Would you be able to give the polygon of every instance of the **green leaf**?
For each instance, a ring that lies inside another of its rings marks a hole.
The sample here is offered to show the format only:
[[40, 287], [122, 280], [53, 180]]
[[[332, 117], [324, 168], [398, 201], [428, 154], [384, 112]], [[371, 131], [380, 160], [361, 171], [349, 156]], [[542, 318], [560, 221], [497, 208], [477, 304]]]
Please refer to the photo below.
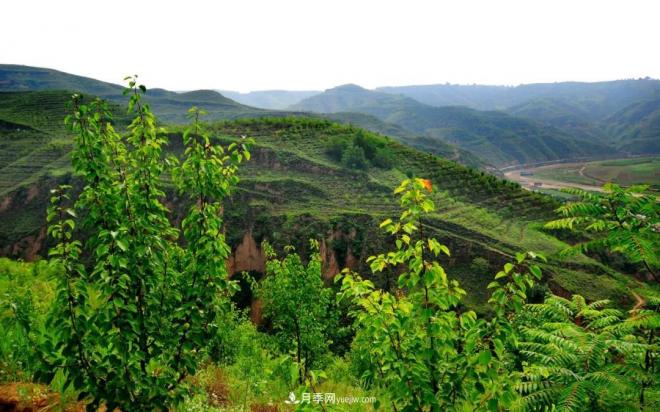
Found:
[[116, 239], [115, 242], [119, 249], [123, 251], [123, 252], [127, 251], [128, 247], [126, 243], [123, 239]]
[[492, 357], [491, 352], [487, 350], [486, 350], [479, 352], [478, 359], [478, 363], [482, 366], [487, 366], [490, 361]]

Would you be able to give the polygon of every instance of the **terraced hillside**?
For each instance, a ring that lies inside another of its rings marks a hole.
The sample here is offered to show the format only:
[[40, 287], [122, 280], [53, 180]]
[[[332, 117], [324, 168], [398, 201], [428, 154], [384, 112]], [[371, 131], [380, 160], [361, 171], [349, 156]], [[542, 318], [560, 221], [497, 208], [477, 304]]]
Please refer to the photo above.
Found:
[[[0, 92], [0, 196], [20, 187], [33, 183], [45, 175], [55, 176], [65, 174], [70, 168], [70, 160], [68, 154], [71, 148], [71, 140], [67, 135], [64, 121], [71, 98], [72, 92], [58, 91], [38, 91], [34, 92]], [[128, 121], [118, 106], [113, 106], [117, 123], [119, 128], [125, 127]]]
[[[560, 241], [538, 230], [540, 222], [551, 217], [555, 202], [548, 197], [525, 191], [515, 184], [408, 147], [386, 137], [364, 131], [354, 126], [337, 124], [329, 120], [297, 117], [250, 119], [213, 123], [212, 128], [219, 142], [228, 142], [246, 135], [256, 139], [252, 160], [241, 171], [242, 180], [238, 190], [227, 204], [228, 236], [233, 247], [232, 271], [263, 270], [264, 256], [258, 245], [266, 238], [278, 246], [293, 244], [304, 252], [307, 238], [321, 238], [326, 275], [330, 276], [345, 265], [356, 267], [363, 265], [364, 258], [380, 248], [386, 240], [379, 233], [378, 222], [399, 212], [391, 191], [406, 176], [423, 176], [431, 179], [436, 190], [434, 195], [438, 210], [425, 224], [450, 246], [454, 254], [447, 263], [450, 273], [460, 277], [476, 299], [473, 304], [484, 303], [484, 287], [490, 276], [481, 277], [469, 269], [472, 259], [480, 255], [488, 259], [493, 269], [518, 250], [534, 250], [553, 256], [563, 245]], [[72, 181], [67, 154], [71, 140], [62, 130], [55, 118], [45, 121], [36, 113], [22, 112], [21, 116], [14, 114], [12, 118], [24, 121], [3, 121], [0, 137], [3, 157], [2, 172], [8, 178], [0, 195], [0, 254], [31, 259], [45, 252], [49, 242], [45, 235], [45, 209], [51, 188], [61, 181]], [[547, 273], [551, 274], [550, 284], [557, 290], [579, 291], [590, 297], [624, 297], [625, 280], [614, 272], [586, 258], [581, 258], [567, 266], [551, 260]], [[328, 155], [328, 144], [334, 139], [355, 139], [358, 134], [379, 142], [391, 155], [391, 165], [379, 167], [370, 164], [363, 170], [352, 169]], [[57, 107], [62, 103], [55, 92], [40, 92], [32, 95], [43, 100], [34, 110]], [[172, 126], [170, 130], [170, 151], [176, 153], [180, 148], [181, 126]], [[168, 204], [176, 210], [184, 205], [172, 192]]]

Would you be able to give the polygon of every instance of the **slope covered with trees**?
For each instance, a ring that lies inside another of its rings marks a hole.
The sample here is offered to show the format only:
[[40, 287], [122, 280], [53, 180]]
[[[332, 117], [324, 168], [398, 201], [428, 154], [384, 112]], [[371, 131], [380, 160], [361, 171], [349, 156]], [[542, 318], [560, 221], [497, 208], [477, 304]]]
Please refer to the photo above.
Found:
[[655, 99], [635, 103], [615, 113], [604, 120], [604, 124], [614, 143], [623, 151], [634, 153], [656, 153], [660, 152], [660, 99]]

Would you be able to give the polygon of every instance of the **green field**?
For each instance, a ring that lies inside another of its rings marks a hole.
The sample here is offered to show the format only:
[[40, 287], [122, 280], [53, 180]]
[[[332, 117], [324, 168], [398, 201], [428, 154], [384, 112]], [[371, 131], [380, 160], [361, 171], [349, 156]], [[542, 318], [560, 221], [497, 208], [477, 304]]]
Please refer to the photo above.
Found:
[[660, 188], [660, 157], [648, 157], [646, 158], [635, 158], [565, 164], [539, 168], [533, 171], [533, 176], [543, 179], [569, 183], [601, 186], [605, 182], [612, 182], [626, 186], [637, 184], [649, 184], [656, 190]]

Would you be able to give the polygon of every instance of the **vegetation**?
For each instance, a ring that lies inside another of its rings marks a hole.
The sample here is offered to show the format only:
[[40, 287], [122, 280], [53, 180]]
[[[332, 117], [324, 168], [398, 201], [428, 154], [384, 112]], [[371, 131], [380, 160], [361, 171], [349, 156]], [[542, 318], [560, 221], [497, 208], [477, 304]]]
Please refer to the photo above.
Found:
[[658, 153], [660, 150], [658, 126], [660, 123], [660, 99], [653, 95], [652, 98], [644, 99], [633, 103], [615, 113], [606, 119], [607, 130], [615, 143], [620, 149], [634, 153]]
[[[660, 405], [658, 374], [660, 302], [656, 284], [645, 285], [577, 252], [569, 262], [556, 252], [568, 246], [539, 228], [557, 202], [486, 174], [432, 156], [354, 127], [313, 118], [268, 118], [201, 124], [202, 109], [189, 110], [190, 126], [161, 129], [143, 96], [147, 89], [129, 77], [129, 124], [115, 124], [114, 109], [102, 101], [75, 97], [68, 121], [73, 175], [42, 175], [60, 184], [48, 195], [48, 262], [24, 263], [0, 259], [0, 380], [29, 398], [42, 391], [58, 393], [46, 408], [84, 407], [129, 410], [385, 410], [400, 411], [481, 410], [562, 411], [657, 410]], [[623, 188], [607, 184], [604, 195], [572, 190], [579, 199], [559, 206], [560, 219], [547, 223], [547, 228], [560, 230], [574, 252], [601, 251], [622, 256], [632, 265], [646, 267], [635, 272], [655, 276], [658, 264], [658, 199], [643, 193], [646, 187]], [[250, 285], [257, 295], [250, 313], [238, 309], [230, 299], [240, 286], [229, 274], [238, 261], [231, 248], [240, 242], [251, 250], [250, 241], [273, 241], [250, 254], [266, 254], [264, 277]], [[32, 116], [22, 124], [15, 113], [4, 123], [33, 139], [43, 135]], [[37, 203], [39, 186], [36, 191], [12, 192], [9, 202]], [[353, 262], [331, 286], [323, 282], [335, 273], [323, 271], [331, 261], [340, 268]], [[354, 161], [342, 161], [347, 153], [371, 166], [358, 171]], [[384, 168], [375, 163], [380, 151], [393, 161]], [[375, 219], [381, 220], [382, 236], [367, 230]], [[458, 259], [462, 277], [453, 276], [453, 259]], [[399, 202], [393, 201], [388, 189], [402, 180], [395, 192]], [[31, 214], [12, 206], [13, 217]], [[335, 146], [342, 150], [339, 159], [327, 151]], [[637, 299], [633, 307], [623, 299], [628, 293]], [[481, 306], [469, 297], [477, 289]], [[491, 278], [490, 268], [504, 266]]]
[[566, 189], [567, 192], [580, 197], [578, 201], [571, 201], [561, 206], [557, 211], [564, 217], [547, 223], [546, 227], [550, 229], [567, 229], [588, 234], [590, 238], [571, 247], [566, 252], [584, 252], [604, 250], [621, 254], [631, 262], [644, 265], [650, 278], [655, 279], [660, 265], [660, 244], [657, 239], [660, 228], [660, 206], [655, 196], [644, 193], [649, 186], [633, 186], [624, 189], [615, 184], [605, 184], [605, 194], [592, 193], [577, 189]]
[[42, 328], [45, 320], [45, 314], [50, 306], [55, 292], [55, 283], [53, 278], [57, 271], [53, 266], [41, 261], [33, 264], [13, 261], [6, 258], [0, 258], [0, 327], [2, 331], [2, 339], [0, 339], [0, 381], [25, 381], [30, 379], [30, 374], [34, 371], [36, 366], [31, 352], [25, 349], [30, 347], [30, 334]]
[[[75, 134], [72, 156], [74, 169], [85, 184], [76, 202], [70, 206], [66, 185], [54, 190], [48, 214], [48, 233], [58, 242], [48, 253], [59, 269], [57, 293], [45, 324], [46, 334], [38, 339], [40, 365], [35, 376], [50, 381], [55, 371], [63, 369], [76, 389], [93, 399], [93, 405], [104, 403], [110, 408], [119, 407], [123, 410], [141, 410], [165, 407], [181, 399], [184, 377], [196, 370], [196, 363], [208, 340], [215, 335], [214, 321], [219, 308], [218, 300], [232, 291], [224, 263], [230, 251], [221, 232], [222, 220], [218, 213], [222, 200], [236, 183], [237, 164], [250, 157], [244, 146], [230, 145], [227, 150], [211, 145], [199, 122], [200, 110], [191, 109], [192, 126], [184, 134], [185, 158], [179, 167], [171, 157], [166, 164], [162, 159], [163, 134], [156, 128], [154, 116], [141, 100], [145, 88], [129, 77], [129, 110], [137, 116], [128, 127], [129, 133], [124, 139], [113, 130], [111, 114], [103, 103], [96, 101], [88, 105], [76, 103], [74, 114], [66, 120]], [[176, 187], [194, 203], [182, 221], [180, 230], [169, 224], [167, 209], [161, 202], [163, 195], [160, 178], [169, 163]], [[91, 232], [83, 243], [73, 237], [77, 213], [84, 213], [83, 226]], [[82, 255], [90, 255], [93, 261], [83, 264]], [[179, 246], [181, 238], [187, 247]]]
[[391, 168], [394, 155], [386, 140], [378, 136], [365, 133], [359, 129], [357, 133], [351, 136], [338, 136], [331, 139], [328, 143], [327, 152], [330, 157], [337, 161], [341, 161], [344, 166], [350, 169], [365, 169], [371, 166], [383, 168]]
[[[355, 313], [358, 330], [353, 349], [361, 361], [362, 375], [367, 383], [387, 392], [393, 410], [575, 410], [653, 409], [658, 401], [657, 372], [653, 359], [657, 354], [655, 331], [659, 326], [660, 316], [657, 297], [640, 303], [624, 321], [622, 311], [606, 308], [608, 301], [587, 302], [577, 294], [570, 300], [550, 295], [540, 304], [527, 304], [528, 292], [541, 277], [541, 269], [532, 262], [536, 258], [543, 258], [532, 253], [517, 255], [515, 263], [507, 263], [489, 286], [492, 291], [490, 299], [494, 315], [490, 320], [479, 319], [474, 312], [458, 310], [464, 293], [456, 280], [449, 280], [438, 259], [442, 255], [449, 255], [449, 250], [434, 239], [424, 237], [422, 217], [435, 207], [424, 192], [430, 189], [429, 181], [417, 180], [403, 182], [396, 192], [400, 193], [403, 212], [398, 222], [387, 219], [381, 226], [397, 238], [395, 251], [370, 258], [372, 271], [379, 272], [391, 265], [404, 267], [394, 293], [375, 289], [372, 283], [348, 272], [342, 279], [342, 298], [350, 298], [357, 307]], [[649, 403], [650, 387], [654, 400]]]
[[[395, 238], [396, 251], [368, 258], [373, 272], [380, 272], [392, 265], [403, 268], [391, 290], [376, 289], [373, 283], [347, 271], [339, 279], [342, 287], [337, 299], [351, 303], [357, 333], [346, 359], [322, 363], [324, 370], [302, 371], [309, 378], [300, 381], [299, 366], [307, 361], [296, 348], [323, 348], [323, 310], [332, 291], [322, 286], [320, 259], [315, 254], [305, 266], [298, 255], [291, 254], [279, 261], [272, 254], [266, 279], [258, 286], [275, 335], [296, 342], [293, 348], [270, 344], [269, 334], [259, 333], [231, 309], [216, 320], [215, 339], [202, 342], [196, 358], [215, 357], [217, 364], [204, 367], [192, 381], [200, 392], [183, 392], [165, 402], [159, 397], [141, 397], [121, 402], [116, 398], [99, 398], [74, 379], [72, 384], [85, 395], [94, 397], [94, 403], [121, 404], [125, 410], [163, 408], [163, 402], [187, 410], [213, 410], [214, 406], [271, 407], [274, 401], [268, 391], [293, 394], [286, 401], [303, 407], [335, 408], [337, 398], [324, 396], [340, 389], [370, 403], [355, 405], [355, 411], [369, 406], [389, 410], [616, 410], [655, 410], [660, 400], [657, 365], [660, 299], [653, 295], [645, 296], [626, 317], [621, 310], [608, 308], [609, 301], [586, 302], [579, 294], [569, 299], [548, 295], [542, 303], [529, 303], [528, 296], [542, 276], [540, 265], [544, 258], [533, 253], [519, 253], [513, 263], [507, 263], [489, 285], [492, 314], [486, 319], [460, 306], [465, 293], [457, 281], [449, 278], [438, 260], [450, 253], [449, 249], [424, 233], [424, 221], [435, 206], [429, 196], [433, 185], [426, 179], [405, 180], [397, 190], [404, 210], [397, 222], [387, 219], [380, 225]], [[148, 393], [158, 393], [169, 389], [165, 366], [159, 362], [157, 371], [150, 361], [147, 365]], [[70, 262], [62, 257], [68, 243], [58, 244], [53, 255], [60, 282], [65, 283]], [[85, 296], [99, 313], [111, 300], [96, 299], [93, 287], [87, 287]], [[66, 312], [67, 303], [59, 301], [67, 290], [61, 283], [50, 313]], [[76, 351], [64, 351], [61, 356], [70, 363], [63, 365], [69, 374], [80, 359]], [[177, 329], [179, 338], [206, 331], [202, 324], [185, 327]], [[223, 250], [199, 248], [181, 253], [205, 250], [205, 259], [222, 258]], [[35, 358], [52, 356], [53, 347], [39, 346]], [[194, 373], [196, 366], [187, 362], [179, 365], [185, 374]], [[54, 224], [50, 231], [67, 238], [61, 224]], [[139, 388], [138, 372], [124, 387]], [[98, 323], [99, 332], [113, 330], [115, 325]], [[66, 390], [67, 375], [59, 375], [59, 387]], [[199, 203], [194, 204], [190, 213], [203, 213]], [[20, 325], [20, 318], [12, 314], [4, 317]], [[85, 329], [86, 339], [90, 339], [95, 328]], [[191, 148], [201, 135], [191, 134]], [[57, 193], [54, 204], [58, 205], [61, 196]], [[161, 325], [168, 312], [161, 313]], [[132, 297], [139, 301], [139, 292]], [[302, 392], [301, 400], [294, 394]]]
[[331, 290], [324, 287], [321, 275], [321, 260], [318, 251], [318, 244], [314, 243], [312, 247], [313, 252], [307, 265], [303, 264], [299, 255], [290, 253], [283, 260], [278, 260], [270, 246], [266, 245], [266, 252], [269, 257], [265, 278], [259, 283], [257, 297], [262, 300], [264, 320], [270, 323], [280, 340], [280, 347], [283, 352], [291, 351], [294, 355], [294, 360], [299, 369], [298, 378], [301, 384], [316, 370], [321, 366], [330, 346], [330, 332], [335, 323], [329, 316], [331, 312]]
[[[428, 219], [429, 232], [450, 240], [452, 247], [488, 257], [494, 267], [517, 250], [536, 250], [547, 255], [553, 268], [547, 271], [552, 278], [564, 271], [552, 256], [566, 245], [539, 230], [541, 221], [549, 218], [557, 204], [551, 198], [523, 190], [518, 185], [428, 154], [355, 127], [315, 118], [287, 117], [250, 119], [214, 123], [209, 126], [212, 142], [225, 145], [240, 141], [243, 135], [254, 137], [253, 160], [237, 172], [241, 178], [236, 190], [225, 202], [228, 244], [235, 249], [249, 231], [258, 246], [266, 237], [277, 249], [292, 243], [300, 253], [307, 253], [307, 238], [340, 231], [353, 239], [334, 240], [339, 266], [352, 254], [359, 263], [383, 246], [387, 239], [375, 230], [379, 222], [397, 209], [389, 195], [390, 189], [408, 175], [426, 176], [431, 179], [438, 190], [431, 194], [438, 207]], [[49, 196], [48, 190], [60, 184], [71, 184], [75, 193], [82, 187], [77, 177], [71, 175], [70, 154], [72, 137], [66, 134], [37, 134], [33, 140], [12, 138], [13, 134], [0, 132], [7, 156], [0, 178], [7, 181], [7, 191], [0, 197], [0, 221], [12, 223], [0, 226], [0, 249], [10, 256], [27, 259], [45, 256], [51, 241], [40, 237], [45, 235], [45, 212]], [[326, 155], [327, 142], [335, 138], [352, 139], [359, 133], [386, 144], [393, 157], [392, 168], [371, 167], [365, 172], [346, 168]], [[596, 276], [595, 262], [582, 259], [558, 282], [572, 292], [581, 291], [590, 298], [616, 298], [626, 286], [626, 278], [610, 271], [603, 276]], [[176, 194], [175, 185], [166, 173], [162, 182], [173, 212], [180, 218], [186, 211], [184, 199]], [[471, 298], [479, 295], [488, 282], [484, 277], [455, 269], [464, 281]], [[169, 126], [169, 142], [162, 150], [177, 156], [181, 155], [183, 127]], [[49, 109], [62, 111], [61, 107], [36, 98], [32, 103], [32, 110]], [[114, 119], [119, 120], [118, 130], [122, 130], [128, 122], [113, 111]], [[457, 255], [456, 264], [469, 263], [473, 256]], [[587, 289], [574, 287], [573, 279], [584, 279]], [[49, 144], [62, 142], [62, 151], [56, 151]], [[476, 304], [484, 304], [486, 299], [480, 297]]]

